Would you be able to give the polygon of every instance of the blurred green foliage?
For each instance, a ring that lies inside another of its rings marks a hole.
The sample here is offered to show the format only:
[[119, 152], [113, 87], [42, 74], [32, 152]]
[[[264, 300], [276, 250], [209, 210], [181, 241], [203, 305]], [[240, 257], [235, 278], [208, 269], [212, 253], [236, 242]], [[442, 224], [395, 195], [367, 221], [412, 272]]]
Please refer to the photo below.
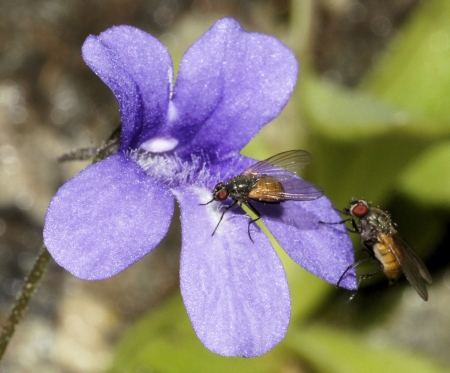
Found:
[[[314, 167], [308, 167], [308, 177], [324, 188], [328, 197], [340, 208], [344, 207], [352, 197], [363, 197], [387, 209], [392, 206], [395, 220], [405, 227], [404, 234], [420, 253], [425, 247], [429, 251], [441, 240], [447, 222], [433, 214], [434, 207], [449, 209], [450, 205], [450, 143], [448, 139], [450, 127], [450, 2], [446, 0], [423, 1], [394, 40], [387, 53], [378, 60], [360, 87], [350, 90], [323, 80], [310, 69], [303, 67], [301, 80], [293, 99], [298, 101], [300, 110], [295, 114], [301, 116], [309, 135], [308, 149], [313, 155]], [[292, 322], [285, 340], [273, 350], [264, 356], [252, 359], [226, 358], [215, 355], [204, 348], [195, 335], [178, 294], [159, 310], [147, 316], [131, 329], [125, 339], [119, 344], [111, 372], [283, 372], [293, 362], [314, 372], [398, 372], [403, 371], [427, 373], [449, 371], [424, 356], [419, 356], [394, 346], [381, 346], [370, 339], [366, 332], [344, 332], [316, 321], [309, 323], [315, 312], [330, 299], [333, 287], [307, 273], [290, 260], [284, 252], [277, 248], [286, 268], [293, 302]]]
[[450, 164], [450, 141], [442, 141], [431, 147], [420, 157], [409, 165], [402, 174], [399, 180], [399, 184], [402, 190], [411, 198], [422, 204], [446, 209], [450, 208], [450, 173], [448, 172]]
[[[424, 1], [418, 8], [391, 44], [390, 49], [378, 62], [361, 87], [392, 103], [410, 112], [428, 115], [440, 124], [439, 131], [434, 133], [438, 136], [450, 134], [450, 71], [447, 64], [450, 59], [450, 26], [448, 21], [450, 14], [450, 2], [443, 0]], [[429, 133], [432, 129], [424, 127], [423, 135]]]
[[295, 333], [295, 338], [287, 339], [287, 344], [312, 367], [314, 372], [323, 373], [331, 372], [338, 373], [380, 373], [391, 373], [406, 372], [410, 373], [439, 372], [449, 372], [444, 367], [431, 361], [425, 357], [406, 351], [401, 350], [372, 341], [369, 337], [341, 331], [313, 324]]
[[252, 359], [238, 358], [240, 357], [229, 358], [214, 354], [205, 348], [198, 339], [193, 329], [182, 302], [181, 295], [177, 294], [156, 312], [144, 318], [131, 329], [128, 335], [119, 346], [115, 359], [115, 363], [111, 373], [142, 373], [149, 372], [168, 373], [215, 372], [219, 373], [238, 372], [255, 372], [267, 373], [275, 371], [282, 360], [282, 355], [277, 355], [277, 348], [269, 354]]
[[410, 127], [424, 127], [426, 120], [399, 110], [370, 95], [359, 91], [342, 88], [320, 80], [312, 71], [304, 70], [302, 79], [301, 92], [303, 116], [310, 130], [311, 143], [309, 148], [314, 158], [314, 166], [306, 169], [311, 178], [324, 189], [327, 196], [340, 208], [348, 204], [352, 197], [362, 197], [381, 204], [385, 202], [394, 185], [395, 178], [407, 164], [431, 144], [432, 140], [419, 134], [411, 133]]

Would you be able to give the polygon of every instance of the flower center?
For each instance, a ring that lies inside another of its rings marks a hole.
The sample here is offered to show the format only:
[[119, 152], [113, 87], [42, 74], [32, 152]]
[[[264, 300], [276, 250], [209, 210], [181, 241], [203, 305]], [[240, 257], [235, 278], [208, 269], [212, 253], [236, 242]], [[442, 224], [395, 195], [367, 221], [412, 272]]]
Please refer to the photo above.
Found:
[[[204, 187], [211, 183], [209, 167], [203, 157], [192, 155], [189, 160], [182, 159], [175, 154], [164, 154], [164, 152], [151, 152], [142, 147], [138, 150], [130, 151], [129, 155], [148, 175], [157, 179], [165, 184], [169, 187], [176, 187], [192, 185]], [[158, 143], [160, 138], [155, 138], [153, 143]]]
[[174, 138], [156, 137], [145, 142], [141, 145], [141, 149], [142, 149], [147, 152], [154, 153], [161, 153], [170, 151], [174, 149], [178, 144], [178, 140]]

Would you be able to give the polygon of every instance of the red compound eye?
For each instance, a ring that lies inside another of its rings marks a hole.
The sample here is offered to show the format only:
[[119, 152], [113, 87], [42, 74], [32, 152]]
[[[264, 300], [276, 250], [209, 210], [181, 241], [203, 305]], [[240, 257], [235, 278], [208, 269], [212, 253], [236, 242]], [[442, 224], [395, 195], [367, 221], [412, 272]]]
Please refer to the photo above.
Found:
[[224, 183], [223, 182], [219, 182], [215, 187], [213, 191], [213, 196], [214, 200], [220, 201], [224, 201], [228, 196], [228, 192]]
[[221, 201], [225, 200], [228, 196], [228, 193], [226, 189], [223, 189], [219, 191], [215, 196], [216, 199], [220, 201]]
[[368, 212], [369, 211], [369, 207], [366, 205], [362, 203], [357, 204], [351, 208], [351, 214], [356, 217], [361, 217], [365, 216]]

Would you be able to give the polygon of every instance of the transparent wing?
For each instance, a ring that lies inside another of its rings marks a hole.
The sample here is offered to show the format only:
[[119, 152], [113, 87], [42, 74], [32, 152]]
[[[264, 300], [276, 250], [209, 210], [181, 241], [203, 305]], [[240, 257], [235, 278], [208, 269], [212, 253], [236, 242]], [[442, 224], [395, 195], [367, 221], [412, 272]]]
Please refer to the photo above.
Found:
[[[250, 198], [253, 198], [252, 195], [257, 195], [259, 200], [266, 201], [276, 201], [293, 200], [302, 201], [313, 200], [319, 198], [324, 194], [321, 188], [298, 177], [297, 173], [309, 163], [311, 156], [307, 151], [301, 150], [292, 150], [275, 155], [265, 160], [258, 162], [243, 172], [243, 174], [251, 175], [260, 179]], [[282, 188], [278, 188], [281, 183]]]
[[308, 164], [311, 158], [311, 156], [309, 152], [302, 150], [292, 150], [277, 154], [271, 157], [256, 163], [243, 172], [243, 174], [251, 174], [256, 176], [264, 174], [275, 178], [282, 181], [278, 176], [283, 177], [292, 177], [292, 174], [296, 174]]
[[[262, 177], [250, 196], [253, 199], [252, 195], [258, 195], [260, 200], [267, 201], [281, 201], [290, 200], [303, 201], [314, 200], [321, 197], [323, 194], [323, 190], [317, 186], [302, 179], [296, 176], [291, 176], [281, 181], [271, 177]], [[277, 186], [282, 185], [282, 190]]]
[[431, 275], [423, 262], [404, 239], [398, 234], [394, 234], [392, 237], [394, 243], [394, 247], [387, 241], [384, 242], [390, 247], [391, 251], [398, 261], [399, 262], [406, 277], [416, 291], [424, 300], [428, 300], [428, 292], [426, 286], [426, 282], [431, 284], [432, 280]]

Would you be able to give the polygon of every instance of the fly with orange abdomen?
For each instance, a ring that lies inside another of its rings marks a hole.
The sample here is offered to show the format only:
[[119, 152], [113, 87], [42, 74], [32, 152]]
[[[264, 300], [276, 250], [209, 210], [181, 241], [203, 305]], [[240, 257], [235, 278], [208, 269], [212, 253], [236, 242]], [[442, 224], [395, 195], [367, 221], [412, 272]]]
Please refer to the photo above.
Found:
[[[400, 235], [395, 227], [388, 212], [372, 206], [364, 199], [355, 199], [340, 213], [352, 217], [340, 222], [330, 224], [341, 224], [351, 220], [352, 228], [350, 231], [360, 234], [362, 244], [369, 257], [363, 259], [348, 266], [338, 281], [337, 287], [348, 271], [370, 258], [374, 259], [392, 284], [404, 273], [407, 279], [419, 295], [424, 301], [428, 300], [428, 292], [426, 287], [426, 283], [432, 283], [431, 275], [423, 262], [404, 239]], [[373, 272], [361, 276], [360, 280], [369, 277], [379, 272]], [[359, 218], [358, 224], [355, 222], [354, 218]]]
[[323, 194], [322, 189], [302, 179], [298, 176], [298, 172], [309, 163], [311, 156], [307, 151], [301, 150], [292, 150], [275, 155], [265, 160], [258, 162], [244, 171], [239, 175], [232, 178], [226, 182], [219, 182], [212, 191], [213, 199], [202, 205], [206, 205], [214, 201], [225, 201], [229, 196], [234, 202], [224, 210], [212, 235], [215, 233], [226, 212], [236, 206], [236, 204], [245, 204], [257, 217], [249, 221], [248, 230], [249, 237], [253, 241], [250, 234], [250, 225], [260, 219], [261, 215], [251, 201], [261, 203], [276, 204], [291, 200], [296, 201], [310, 201], [320, 198]]

